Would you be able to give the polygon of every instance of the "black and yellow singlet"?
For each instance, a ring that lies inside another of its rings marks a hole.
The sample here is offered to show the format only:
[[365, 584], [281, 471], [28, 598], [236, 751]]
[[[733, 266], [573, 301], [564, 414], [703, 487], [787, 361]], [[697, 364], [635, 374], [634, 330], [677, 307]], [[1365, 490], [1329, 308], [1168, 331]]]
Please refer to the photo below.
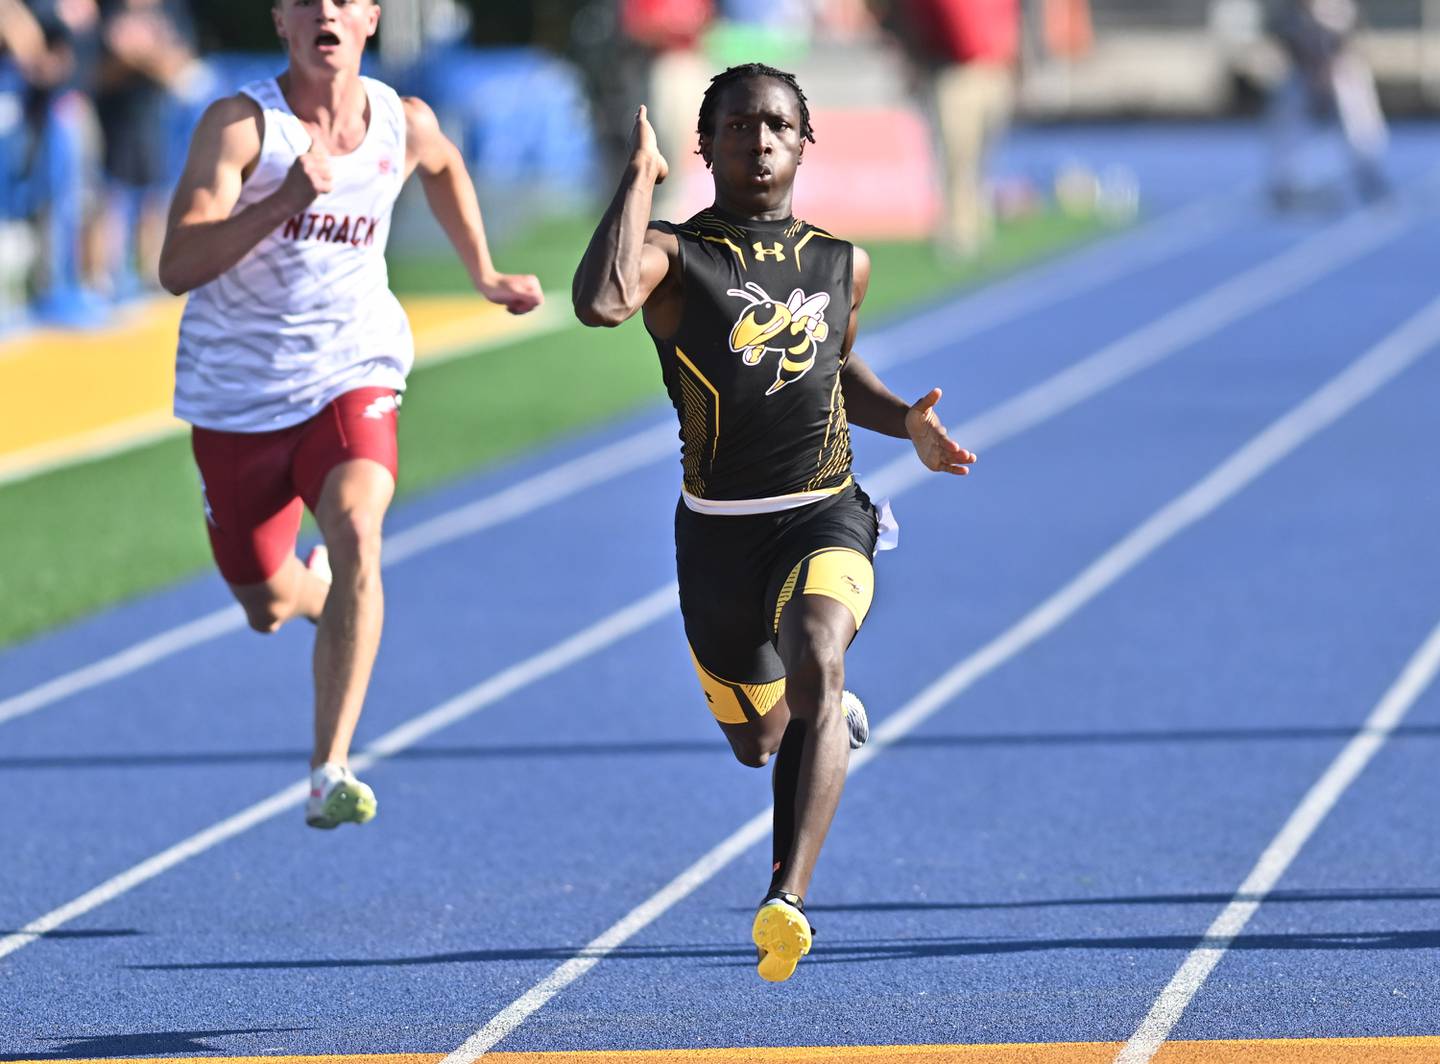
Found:
[[707, 705], [722, 724], [739, 725], [762, 718], [783, 697], [785, 666], [777, 650], [782, 617], [790, 601], [817, 594], [842, 602], [862, 625], [875, 586], [871, 560], [878, 536], [876, 512], [851, 475], [852, 456], [841, 382], [842, 350], [852, 304], [854, 246], [800, 220], [763, 222], [741, 219], [711, 208], [682, 223], [651, 223], [678, 237], [682, 309], [675, 336], [654, 338], [667, 388], [680, 420], [684, 489], [675, 517], [676, 564], [682, 618]]
[[673, 338], [654, 337], [667, 390], [679, 417], [685, 496], [693, 504], [822, 497], [850, 483], [852, 455], [840, 379], [843, 340], [852, 307], [853, 245], [799, 219], [767, 222], [740, 219], [711, 207], [683, 223], [651, 223], [676, 235], [680, 248], [682, 315]]

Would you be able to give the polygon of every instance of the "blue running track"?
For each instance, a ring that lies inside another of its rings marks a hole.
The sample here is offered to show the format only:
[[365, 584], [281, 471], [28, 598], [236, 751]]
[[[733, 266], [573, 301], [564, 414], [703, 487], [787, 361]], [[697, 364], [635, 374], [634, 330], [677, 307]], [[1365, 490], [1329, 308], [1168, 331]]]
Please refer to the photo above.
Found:
[[[602, 1050], [730, 1050], [693, 1060], [1440, 1060], [1440, 855], [1433, 812], [1440, 807], [1440, 638], [1439, 315], [1434, 261], [1440, 230], [1432, 131], [1414, 126], [1396, 137], [1397, 202], [1363, 213], [1276, 217], [1261, 204], [1245, 130], [1096, 130], [1016, 138], [1008, 165], [1041, 172], [1067, 154], [1130, 164], [1153, 201], [1141, 226], [986, 289], [863, 329], [858, 345], [902, 396], [943, 386], [943, 418], [982, 458], [967, 481], [920, 475], [900, 442], [856, 434], [861, 482], [893, 499], [903, 545], [879, 559], [876, 605], [848, 660], [848, 684], [866, 700], [877, 737], [855, 765], [810, 896], [817, 946], [786, 985], [755, 978], [748, 920], [768, 881], [768, 775], [736, 764], [700, 699], [673, 601], [671, 521], [678, 482], [668, 409], [656, 408], [395, 508], [390, 543], [430, 529], [388, 565], [386, 637], [357, 743], [382, 806], [374, 824], [322, 834], [304, 828], [295, 789], [309, 752], [309, 630], [301, 624], [262, 640], [221, 617], [222, 633], [50, 698], [27, 693], [229, 606], [218, 577], [206, 577], [0, 652], [0, 1060], [302, 1056], [429, 1061], [543, 1052], [578, 1061]], [[446, 531], [448, 515], [504, 494], [527, 505], [474, 532]], [[619, 444], [640, 457], [597, 472], [573, 465]], [[757, 1047], [900, 1048], [766, 1056]]]

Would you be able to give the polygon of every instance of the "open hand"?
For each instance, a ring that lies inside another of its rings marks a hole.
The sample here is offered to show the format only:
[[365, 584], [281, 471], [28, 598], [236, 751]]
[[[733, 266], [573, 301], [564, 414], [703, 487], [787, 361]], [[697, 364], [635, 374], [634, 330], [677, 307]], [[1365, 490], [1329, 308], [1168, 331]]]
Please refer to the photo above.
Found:
[[905, 426], [919, 458], [928, 469], [962, 475], [969, 474], [969, 466], [978, 458], [950, 438], [934, 409], [943, 392], [937, 386], [914, 403], [906, 414]]
[[630, 159], [637, 161], [650, 161], [655, 168], [655, 184], [663, 182], [668, 174], [668, 163], [659, 150], [655, 132], [648, 119], [647, 107], [642, 104], [637, 111], [636, 119], [629, 138]]
[[517, 275], [497, 274], [492, 282], [479, 286], [480, 293], [491, 302], [505, 306], [510, 313], [517, 315], [527, 313], [543, 304], [543, 293], [537, 277], [533, 275]]

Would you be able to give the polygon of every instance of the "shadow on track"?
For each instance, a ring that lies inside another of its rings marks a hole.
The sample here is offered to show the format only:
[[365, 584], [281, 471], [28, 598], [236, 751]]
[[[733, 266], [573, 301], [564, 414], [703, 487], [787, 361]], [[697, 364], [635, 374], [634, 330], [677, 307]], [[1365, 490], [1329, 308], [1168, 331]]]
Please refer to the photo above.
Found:
[[[729, 754], [729, 746], [721, 740], [678, 740], [670, 741], [610, 743], [532, 744], [486, 746], [456, 746], [413, 748], [388, 755], [387, 760], [399, 762], [418, 761], [576, 758], [641, 756], [645, 757]], [[91, 768], [183, 768], [207, 766], [278, 763], [292, 765], [305, 762], [310, 752], [298, 749], [291, 750], [217, 752], [106, 754], [0, 758], [0, 771], [47, 770], [71, 770]]]
[[[41, 939], [52, 940], [109, 938], [136, 936], [146, 933], [135, 929], [87, 929], [83, 930], [52, 930], [39, 933], [36, 937]], [[19, 929], [10, 929], [0, 928], [0, 938], [21, 933]], [[0, 1056], [0, 1060], [9, 1059]]]
[[[1080, 938], [991, 939], [979, 938], [924, 938], [816, 945], [809, 963], [850, 963], [904, 959], [958, 957], [1066, 950], [1163, 950], [1187, 952], [1209, 943], [1205, 937], [1190, 934]], [[588, 956], [588, 950], [563, 947], [460, 951], [408, 957], [220, 961], [128, 966], [133, 970], [159, 971], [340, 969], [495, 963], [515, 961], [561, 961]], [[1440, 930], [1245, 935], [1228, 945], [1231, 950], [1427, 950], [1440, 948]], [[624, 948], [598, 954], [609, 960], [735, 959], [734, 963], [754, 964], [754, 948], [728, 945], [659, 946]]]
[[[1228, 905], [1232, 900], [1264, 902], [1267, 906], [1286, 903], [1430, 901], [1440, 900], [1440, 889], [1433, 888], [1379, 890], [1277, 891], [1263, 895], [1204, 893], [1077, 898], [1040, 899], [1023, 901], [961, 902], [902, 901], [849, 904], [807, 905], [807, 913], [837, 912], [976, 911], [1101, 906], [1162, 905]], [[749, 913], [749, 909], [736, 908], [731, 911]]]
[[260, 1028], [251, 1029], [155, 1032], [121, 1035], [82, 1037], [55, 1036], [43, 1040], [53, 1042], [66, 1042], [71, 1044], [47, 1051], [18, 1054], [0, 1054], [0, 1061], [73, 1060], [98, 1057], [153, 1056], [168, 1054], [213, 1053], [221, 1051], [219, 1047], [206, 1043], [204, 1039], [231, 1035], [269, 1033], [286, 1033], [309, 1030], [305, 1028]]
[[[1320, 741], [1349, 741], [1364, 730], [1346, 727], [1259, 729], [1217, 729], [1011, 734], [964, 734], [903, 737], [892, 744], [891, 750], [968, 747], [1077, 746], [1225, 742]], [[729, 754], [729, 748], [724, 742], [704, 740], [672, 740], [648, 742], [498, 745], [494, 746], [441, 746], [406, 749], [387, 756], [393, 761], [489, 760], [519, 758], [544, 759], [641, 756], [645, 757]], [[12, 757], [0, 758], [0, 771], [69, 770], [92, 768], [182, 768], [208, 766], [303, 762], [309, 752], [297, 750], [112, 754]], [[1440, 726], [1402, 726], [1389, 734], [1389, 740], [1440, 738]]]

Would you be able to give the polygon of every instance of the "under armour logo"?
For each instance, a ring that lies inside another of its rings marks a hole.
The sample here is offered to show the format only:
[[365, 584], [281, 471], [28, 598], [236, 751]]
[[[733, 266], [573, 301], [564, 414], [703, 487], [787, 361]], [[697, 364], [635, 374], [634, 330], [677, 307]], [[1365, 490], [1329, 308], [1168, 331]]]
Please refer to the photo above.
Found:
[[777, 241], [773, 243], [770, 249], [765, 248], [762, 242], [756, 241], [752, 246], [756, 261], [763, 261], [767, 255], [772, 257], [778, 262], [786, 261], [783, 244]]

